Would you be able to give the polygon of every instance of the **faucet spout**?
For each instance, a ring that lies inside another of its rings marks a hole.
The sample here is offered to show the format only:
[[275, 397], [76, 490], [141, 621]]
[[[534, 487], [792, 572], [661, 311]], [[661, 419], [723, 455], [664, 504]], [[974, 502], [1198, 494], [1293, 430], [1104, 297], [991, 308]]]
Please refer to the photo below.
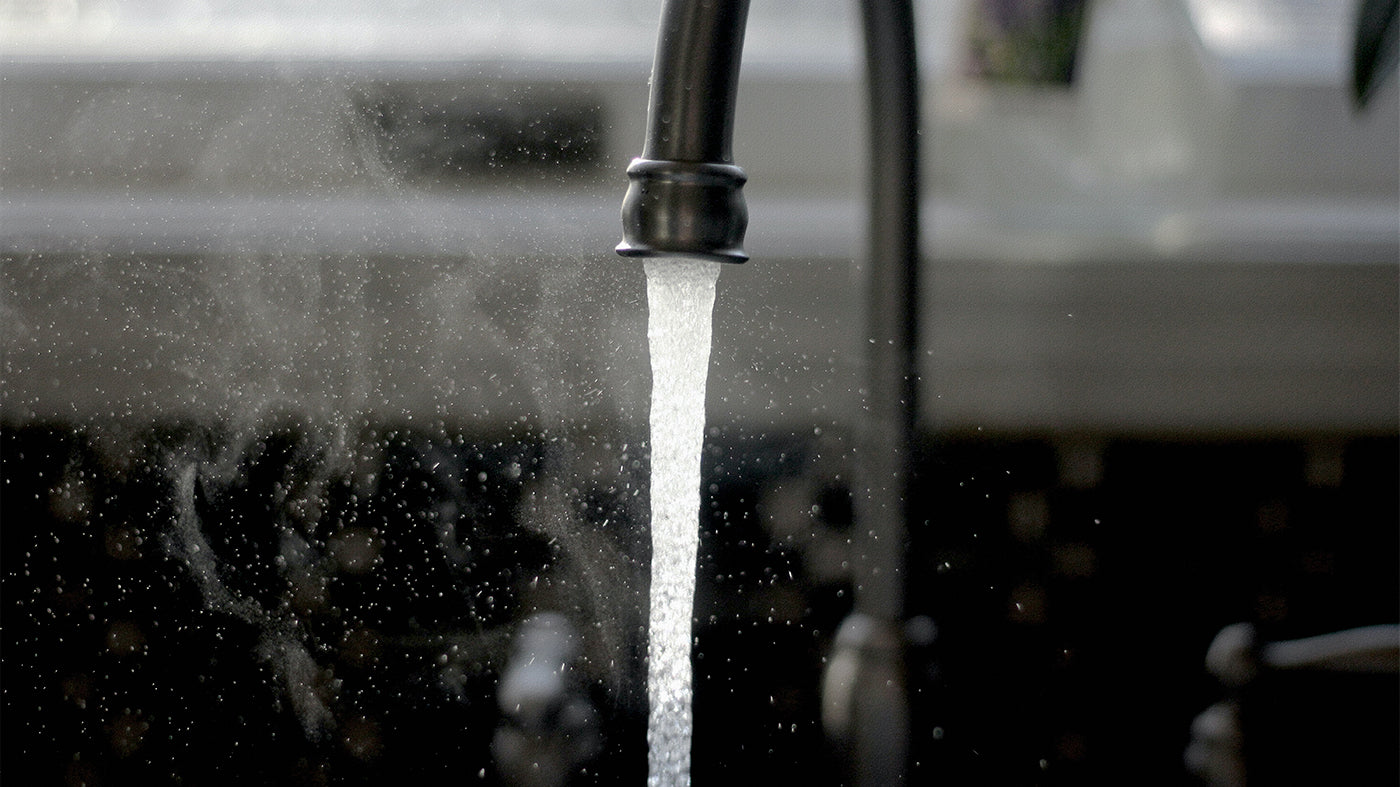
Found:
[[646, 138], [642, 156], [633, 160], [627, 171], [630, 183], [622, 208], [624, 238], [616, 252], [629, 257], [684, 257], [735, 263], [743, 263], [749, 258], [742, 248], [748, 212], [741, 190], [747, 176], [734, 162], [732, 152], [733, 121], [748, 0], [719, 0], [712, 2], [670, 0], [664, 5], [652, 76]]
[[[836, 645], [827, 679], [824, 719], [846, 746], [860, 785], [901, 783], [906, 775], [909, 723], [903, 661], [904, 572], [911, 462], [917, 426], [919, 266], [919, 83], [911, 0], [862, 0], [870, 154], [866, 283], [868, 344], [867, 391], [857, 445], [859, 460], [853, 492], [858, 536], [852, 541], [855, 578], [854, 608]], [[665, 0], [653, 73], [645, 150], [628, 168], [630, 185], [622, 207], [624, 239], [617, 253], [637, 257], [689, 257], [742, 263], [747, 211], [741, 191], [746, 176], [732, 161], [732, 134], [740, 57], [748, 0]]]

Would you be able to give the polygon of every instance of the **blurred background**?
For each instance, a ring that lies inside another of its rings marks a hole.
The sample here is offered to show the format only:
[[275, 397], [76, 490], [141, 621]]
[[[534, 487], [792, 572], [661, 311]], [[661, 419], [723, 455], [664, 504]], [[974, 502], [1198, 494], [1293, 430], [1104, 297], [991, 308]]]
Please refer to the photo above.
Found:
[[[628, 783], [645, 778], [644, 624], [648, 568], [645, 295], [641, 266], [614, 257], [627, 161], [641, 151], [657, 0], [240, 0], [0, 0], [0, 560], [3, 564], [3, 768], [48, 784]], [[1400, 683], [1384, 658], [1379, 672], [1284, 671], [1241, 685], [1207, 669], [1206, 650], [1226, 625], [1248, 623], [1260, 643], [1400, 622], [1400, 111], [1393, 74], [1359, 107], [1350, 84], [1359, 4], [1346, 0], [961, 0], [915, 4], [925, 93], [921, 433], [906, 573], [913, 782], [1024, 784], [1191, 783], [1193, 718], [1223, 701], [1254, 780], [1396, 783]], [[820, 726], [820, 671], [851, 600], [849, 479], [862, 393], [864, 122], [855, 6], [839, 0], [760, 0], [750, 11], [735, 133], [736, 160], [748, 173], [750, 264], [726, 267], [719, 281], [710, 381], [696, 625], [695, 780], [838, 784], [849, 780]], [[541, 693], [520, 666], [544, 655], [569, 666]]]

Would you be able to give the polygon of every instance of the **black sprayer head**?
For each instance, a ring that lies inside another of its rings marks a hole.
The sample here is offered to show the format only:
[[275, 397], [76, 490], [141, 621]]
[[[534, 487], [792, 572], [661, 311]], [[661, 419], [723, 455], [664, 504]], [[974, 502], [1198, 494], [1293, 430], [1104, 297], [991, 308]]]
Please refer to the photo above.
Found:
[[741, 190], [746, 178], [741, 168], [732, 164], [667, 161], [638, 158], [627, 169], [630, 184], [622, 205], [623, 242], [615, 249], [619, 255], [630, 257], [680, 256], [721, 262], [742, 263], [749, 259], [742, 247], [748, 219], [745, 201]]
[[741, 190], [747, 177], [732, 159], [732, 140], [736, 94], [748, 0], [666, 0], [664, 4], [652, 76], [646, 140], [641, 157], [633, 160], [627, 171], [631, 182], [622, 206], [623, 240], [616, 251], [625, 257], [687, 257], [740, 264], [748, 259], [742, 248], [748, 214]]

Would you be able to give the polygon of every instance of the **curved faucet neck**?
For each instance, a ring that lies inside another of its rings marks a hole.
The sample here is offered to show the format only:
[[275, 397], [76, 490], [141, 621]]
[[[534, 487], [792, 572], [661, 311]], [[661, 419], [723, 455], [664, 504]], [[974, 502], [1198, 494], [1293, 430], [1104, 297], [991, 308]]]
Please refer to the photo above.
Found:
[[732, 141], [736, 99], [749, 0], [721, 0], [717, 2], [668, 2], [664, 5], [651, 82], [647, 133], [642, 155], [645, 159], [701, 163], [733, 164]]
[[644, 153], [627, 168], [630, 183], [622, 208], [624, 239], [616, 251], [627, 257], [681, 257], [740, 263], [748, 259], [742, 247], [747, 224], [747, 208], [741, 190], [747, 176], [733, 163], [732, 142], [736, 94], [749, 0], [667, 0], [664, 5], [652, 76]]

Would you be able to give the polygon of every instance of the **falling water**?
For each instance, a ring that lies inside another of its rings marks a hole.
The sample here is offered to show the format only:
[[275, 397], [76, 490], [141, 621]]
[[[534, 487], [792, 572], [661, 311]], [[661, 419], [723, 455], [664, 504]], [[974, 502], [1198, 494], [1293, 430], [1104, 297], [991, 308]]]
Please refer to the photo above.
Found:
[[649, 724], [649, 787], [671, 787], [689, 784], [692, 714], [691, 626], [698, 540], [700, 461], [704, 427], [704, 400], [711, 341], [711, 316], [720, 264], [701, 261], [650, 260], [645, 263], [650, 319], [648, 332], [653, 380], [651, 415], [651, 509], [652, 554], [648, 660]]

